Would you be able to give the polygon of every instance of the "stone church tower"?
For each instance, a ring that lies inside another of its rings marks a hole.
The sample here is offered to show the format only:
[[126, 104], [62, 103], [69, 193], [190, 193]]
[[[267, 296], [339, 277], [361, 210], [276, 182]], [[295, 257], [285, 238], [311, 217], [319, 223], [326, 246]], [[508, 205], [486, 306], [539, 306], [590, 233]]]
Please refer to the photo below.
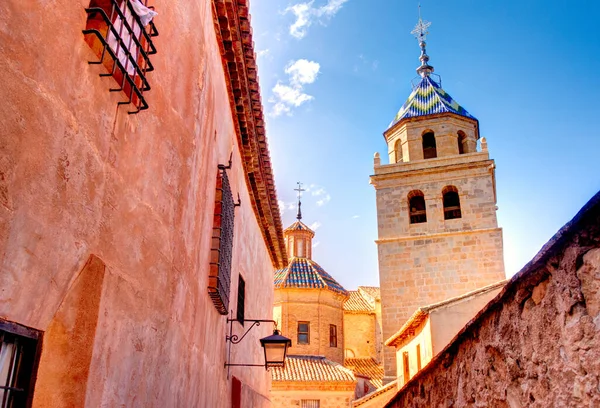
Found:
[[[478, 120], [470, 114], [442, 89], [439, 77], [435, 78], [425, 48], [425, 37], [429, 24], [421, 20], [413, 32], [419, 41], [421, 49], [418, 83], [384, 134], [388, 146], [389, 164], [382, 165], [379, 154], [375, 155], [374, 172], [370, 180], [376, 191], [378, 226], [378, 252], [384, 340], [394, 334], [419, 307], [444, 300], [504, 279], [502, 232], [497, 223], [495, 164], [489, 157], [486, 140], [480, 137]], [[384, 351], [385, 376], [388, 381], [396, 377], [396, 364], [394, 351], [387, 346]], [[481, 148], [476, 148], [480, 139]]]

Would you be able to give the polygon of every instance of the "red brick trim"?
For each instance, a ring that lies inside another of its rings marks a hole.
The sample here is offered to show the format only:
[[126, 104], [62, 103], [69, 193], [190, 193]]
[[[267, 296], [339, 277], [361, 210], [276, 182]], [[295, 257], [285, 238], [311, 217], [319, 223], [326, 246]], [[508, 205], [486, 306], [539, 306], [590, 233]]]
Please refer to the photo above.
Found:
[[257, 70], [248, 5], [248, 0], [213, 0], [213, 17], [217, 39], [221, 53], [231, 108], [244, 170], [253, 208], [260, 226], [275, 269], [281, 269], [288, 263], [281, 220], [266, 136], [264, 117], [258, 80]]

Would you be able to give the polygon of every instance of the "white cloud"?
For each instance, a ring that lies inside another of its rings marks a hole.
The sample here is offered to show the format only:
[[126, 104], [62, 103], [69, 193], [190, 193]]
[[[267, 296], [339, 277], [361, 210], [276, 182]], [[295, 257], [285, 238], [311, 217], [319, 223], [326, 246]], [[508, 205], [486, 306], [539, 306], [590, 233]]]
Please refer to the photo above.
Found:
[[359, 215], [356, 215], [352, 216], [352, 219], [356, 219], [360, 217]]
[[326, 192], [324, 188], [320, 187], [318, 189], [314, 190], [311, 191], [311, 195], [314, 196], [320, 196], [326, 194]]
[[296, 18], [295, 22], [289, 27], [289, 31], [292, 36], [298, 39], [303, 38], [307, 33], [308, 28], [312, 25], [313, 21], [318, 20], [321, 24], [325, 24], [328, 20], [334, 17], [341, 8], [341, 6], [349, 0], [329, 0], [323, 5], [315, 7], [314, 4], [315, 0], [310, 1], [293, 5], [287, 8], [284, 13], [291, 12]]
[[261, 50], [257, 51], [257, 58], [260, 58], [265, 57], [269, 55], [270, 51], [269, 49], [263, 49], [265, 50]]
[[322, 198], [316, 202], [317, 206], [322, 206], [326, 204], [331, 200], [331, 196], [328, 194], [327, 194], [322, 197], [324, 198]]
[[315, 241], [314, 243], [313, 241], [312, 247], [314, 248], [318, 247], [320, 243], [319, 241]]
[[316, 62], [303, 59], [298, 59], [300, 60], [292, 61], [286, 66], [285, 71], [289, 78], [289, 84], [278, 81], [272, 90], [274, 95], [268, 101], [274, 104], [271, 113], [272, 116], [278, 116], [285, 113], [291, 115], [292, 108], [298, 107], [304, 103], [315, 98], [304, 92], [304, 85], [314, 83], [320, 70], [320, 64]]
[[296, 16], [296, 21], [290, 26], [289, 30], [291, 35], [299, 39], [303, 38], [306, 34], [306, 30], [311, 24], [312, 5], [313, 1], [307, 3], [301, 3], [288, 7], [284, 13], [291, 12]]
[[297, 209], [296, 208], [296, 203], [294, 202], [289, 202], [287, 203], [282, 200], [278, 200], [279, 210], [280, 208], [280, 214], [282, 215], [286, 212]]
[[322, 224], [318, 221], [316, 221], [309, 225], [309, 228], [314, 231], [316, 231]]
[[285, 73], [290, 76], [290, 83], [296, 86], [300, 86], [304, 84], [310, 84], [315, 81], [320, 70], [320, 64], [313, 61], [309, 61], [305, 59], [301, 59], [289, 64], [285, 69]]

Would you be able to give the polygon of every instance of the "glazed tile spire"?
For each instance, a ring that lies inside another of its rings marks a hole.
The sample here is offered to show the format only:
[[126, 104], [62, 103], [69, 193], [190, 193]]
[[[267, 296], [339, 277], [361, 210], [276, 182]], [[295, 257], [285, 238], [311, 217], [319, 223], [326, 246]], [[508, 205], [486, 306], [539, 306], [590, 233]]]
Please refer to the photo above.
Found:
[[419, 4], [419, 19], [417, 24], [411, 32], [417, 39], [419, 43], [421, 49], [421, 53], [420, 58], [421, 64], [416, 70], [419, 75], [424, 78], [434, 72], [434, 68], [428, 64], [429, 58], [426, 52], [426, 36], [429, 34], [428, 29], [432, 22], [423, 21], [421, 17], [420, 6]]

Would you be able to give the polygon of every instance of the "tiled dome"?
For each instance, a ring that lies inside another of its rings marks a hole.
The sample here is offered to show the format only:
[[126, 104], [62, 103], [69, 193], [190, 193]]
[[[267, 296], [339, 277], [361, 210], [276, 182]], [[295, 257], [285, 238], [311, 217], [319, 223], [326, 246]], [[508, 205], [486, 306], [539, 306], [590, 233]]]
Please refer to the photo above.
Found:
[[275, 272], [274, 279], [275, 288], [310, 288], [308, 289], [319, 288], [328, 289], [335, 292], [347, 295], [348, 293], [337, 281], [315, 262], [310, 259], [293, 257], [287, 267]]
[[441, 113], [451, 113], [477, 120], [471, 115], [461, 106], [447, 93], [441, 88], [439, 84], [429, 76], [424, 76], [415, 88], [390, 124], [390, 128], [403, 119]]

